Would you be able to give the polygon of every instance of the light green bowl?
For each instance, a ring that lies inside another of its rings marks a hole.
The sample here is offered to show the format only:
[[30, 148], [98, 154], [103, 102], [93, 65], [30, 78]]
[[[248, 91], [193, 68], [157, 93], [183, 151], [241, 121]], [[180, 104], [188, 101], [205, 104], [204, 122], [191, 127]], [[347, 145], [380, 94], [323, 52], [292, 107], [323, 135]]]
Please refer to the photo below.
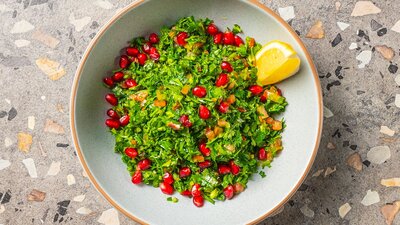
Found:
[[[148, 1], [137, 1], [126, 7], [110, 20], [99, 32], [87, 49], [78, 68], [73, 85], [71, 100], [71, 127], [74, 143], [80, 160], [96, 189], [116, 208], [135, 221], [142, 223], [169, 225], [190, 224], [235, 224], [256, 223], [270, 215], [285, 203], [295, 192], [301, 184], [310, 169], [317, 152], [322, 127], [322, 97], [317, 74], [309, 54], [295, 32], [278, 16], [269, 9], [256, 1], [230, 0], [150, 0]], [[298, 53], [302, 61], [301, 70], [297, 75], [278, 84], [290, 104], [284, 114], [287, 124], [283, 137], [284, 151], [272, 162], [272, 168], [267, 170], [267, 178], [261, 179], [259, 175], [254, 175], [245, 191], [230, 201], [218, 202], [214, 205], [208, 204], [201, 208], [194, 207], [191, 199], [182, 197], [178, 193], [179, 203], [175, 204], [166, 201], [166, 196], [157, 188], [132, 184], [129, 174], [119, 155], [113, 152], [115, 140], [104, 125], [105, 113], [109, 106], [104, 100], [104, 95], [109, 91], [102, 85], [102, 79], [115, 67], [114, 61], [130, 39], [137, 36], [145, 36], [152, 32], [158, 32], [163, 25], [171, 25], [182, 17], [192, 15], [198, 18], [212, 18], [220, 28], [231, 27], [235, 24], [240, 24], [246, 36], [253, 36], [260, 44], [277, 39], [291, 44]]]

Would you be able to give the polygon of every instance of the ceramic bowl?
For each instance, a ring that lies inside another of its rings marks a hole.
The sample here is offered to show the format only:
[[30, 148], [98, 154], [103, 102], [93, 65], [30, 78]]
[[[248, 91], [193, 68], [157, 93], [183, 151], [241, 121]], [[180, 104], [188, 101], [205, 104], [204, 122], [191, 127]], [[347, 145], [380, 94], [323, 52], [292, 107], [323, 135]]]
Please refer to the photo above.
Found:
[[[311, 167], [317, 152], [322, 127], [322, 96], [316, 70], [309, 54], [301, 41], [293, 30], [278, 16], [271, 10], [256, 1], [234, 0], [161, 0], [142, 1], [138, 0], [119, 12], [102, 28], [90, 44], [78, 67], [72, 89], [71, 104], [71, 129], [76, 150], [82, 165], [96, 189], [116, 208], [135, 221], [144, 224], [197, 224], [242, 224], [259, 222], [281, 207], [295, 192], [305, 178]], [[283, 116], [288, 124], [283, 134], [284, 151], [272, 162], [272, 168], [266, 170], [267, 177], [263, 179], [255, 173], [245, 191], [230, 201], [218, 202], [214, 205], [208, 203], [202, 208], [194, 207], [191, 199], [182, 197], [178, 194], [179, 202], [175, 204], [166, 201], [166, 195], [162, 194], [159, 189], [148, 186], [133, 185], [120, 156], [113, 151], [114, 139], [104, 124], [105, 112], [109, 107], [104, 100], [104, 95], [109, 91], [102, 85], [102, 80], [115, 66], [114, 61], [131, 38], [138, 36], [146, 36], [150, 33], [158, 31], [163, 25], [171, 25], [182, 17], [192, 15], [200, 19], [207, 17], [214, 20], [220, 28], [231, 27], [235, 24], [241, 25], [245, 35], [254, 37], [258, 42], [263, 43], [277, 39], [291, 44], [298, 53], [302, 61], [301, 70], [297, 75], [278, 84], [290, 104]]]

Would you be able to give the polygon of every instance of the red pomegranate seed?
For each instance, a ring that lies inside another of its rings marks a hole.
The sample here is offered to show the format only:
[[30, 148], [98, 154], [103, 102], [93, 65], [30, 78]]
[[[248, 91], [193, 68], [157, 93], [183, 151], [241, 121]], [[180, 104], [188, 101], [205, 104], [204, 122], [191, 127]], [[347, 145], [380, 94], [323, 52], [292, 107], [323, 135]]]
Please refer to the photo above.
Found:
[[201, 196], [197, 196], [193, 197], [193, 204], [198, 207], [202, 207], [204, 204], [204, 198]]
[[212, 165], [211, 161], [207, 160], [203, 162], [199, 162], [198, 165], [201, 169], [204, 169], [210, 167]]
[[159, 186], [161, 190], [163, 193], [168, 195], [172, 195], [174, 191], [174, 188], [169, 184], [165, 182], [160, 183], [160, 186]]
[[148, 55], [150, 52], [150, 50], [152, 46], [150, 42], [147, 42], [143, 44], [142, 48], [143, 52], [147, 53]]
[[122, 55], [120, 58], [119, 62], [119, 66], [124, 69], [128, 67], [130, 63], [130, 62], [129, 58], [125, 55]]
[[233, 45], [234, 43], [234, 36], [233, 32], [229, 31], [226, 31], [223, 36], [223, 43], [226, 45]]
[[282, 92], [281, 89], [277, 88], [277, 94], [280, 96], [282, 96]]
[[128, 88], [136, 87], [137, 86], [137, 82], [134, 80], [130, 78], [128, 79], [126, 79], [125, 82], [125, 86]]
[[221, 164], [222, 165], [218, 165], [218, 172], [221, 176], [222, 175], [226, 174], [231, 173], [231, 170], [229, 166]]
[[212, 36], [216, 35], [219, 31], [215, 24], [212, 23], [208, 25], [207, 29], [207, 33]]
[[152, 59], [156, 61], [158, 61], [160, 57], [160, 54], [159, 54], [157, 49], [155, 47], [151, 47], [149, 55], [151, 59]]
[[258, 159], [260, 160], [264, 160], [268, 157], [267, 156], [266, 152], [264, 148], [260, 148], [258, 152]]
[[182, 178], [189, 176], [191, 173], [191, 171], [189, 167], [184, 167], [182, 168], [181, 168], [179, 172], [179, 176]]
[[192, 196], [196, 197], [197, 196], [201, 196], [202, 193], [201, 192], [200, 188], [201, 188], [200, 184], [197, 183], [193, 185], [191, 191]]
[[241, 37], [240, 37], [236, 35], [235, 34], [234, 39], [235, 46], [239, 47], [240, 46], [244, 44], [244, 43]]
[[154, 52], [156, 53], [153, 53], [149, 55], [151, 59], [155, 60], [153, 61], [158, 61], [160, 58], [160, 54], [158, 52]]
[[189, 127], [188, 128], [192, 126], [192, 124], [189, 119], [189, 116], [185, 114], [186, 115], [182, 115], [179, 120], [181, 124], [185, 127]]
[[140, 170], [145, 170], [149, 168], [151, 164], [151, 161], [148, 159], [144, 159], [140, 161], [139, 161], [137, 165]]
[[159, 42], [159, 38], [157, 34], [153, 33], [152, 32], [149, 36], [149, 39], [150, 43], [155, 44]]
[[112, 78], [108, 77], [107, 77], [103, 79], [103, 81], [107, 86], [112, 87], [114, 84], [114, 82]]
[[200, 105], [199, 110], [199, 117], [202, 119], [207, 119], [209, 118], [211, 114], [209, 109], [205, 106], [204, 105]]
[[145, 63], [147, 59], [147, 55], [142, 53], [141, 53], [139, 54], [138, 55], [138, 60], [139, 64], [143, 66]]
[[196, 97], [202, 98], [206, 96], [207, 92], [206, 88], [201, 86], [196, 86], [192, 91], [193, 95], [198, 96]]
[[229, 163], [231, 170], [231, 171], [233, 175], [237, 175], [240, 171], [240, 167], [239, 166], [235, 164], [233, 160], [232, 159]]
[[138, 154], [137, 149], [129, 147], [125, 149], [125, 153], [128, 157], [133, 158], [135, 158]]
[[119, 119], [119, 121], [121, 126], [125, 126], [129, 124], [130, 118], [128, 114], [127, 114], [123, 116]]
[[188, 39], [188, 34], [185, 32], [180, 32], [177, 36], [177, 43], [178, 45], [183, 46], [187, 44], [186, 39], [187, 37]]
[[171, 173], [167, 172], [163, 175], [163, 181], [168, 184], [172, 184], [174, 183], [174, 179]]
[[226, 199], [228, 199], [228, 200], [233, 198], [234, 193], [234, 189], [232, 185], [228, 185], [224, 190], [224, 192], [223, 190]]
[[192, 195], [191, 196], [191, 191], [189, 190], [185, 190], [181, 192], [181, 195], [191, 197]]
[[260, 101], [264, 103], [267, 101], [268, 97], [268, 91], [264, 91], [260, 98]]
[[124, 74], [121, 72], [117, 72], [113, 74], [112, 79], [115, 81], [120, 81], [124, 78]]
[[118, 114], [115, 110], [111, 109], [110, 109], [108, 110], [107, 111], [107, 115], [112, 118], [118, 120], [120, 119], [118, 118], [120, 118]]
[[218, 33], [215, 35], [214, 34], [213, 40], [214, 44], [221, 44], [222, 42], [223, 37], [223, 33], [220, 32]]
[[227, 74], [221, 73], [217, 79], [215, 84], [218, 88], [219, 87], [226, 85], [229, 81], [229, 78]]
[[142, 181], [142, 172], [138, 170], [138, 171], [135, 172], [132, 177], [132, 183], [135, 184], [140, 184]]
[[106, 101], [112, 105], [115, 106], [118, 104], [118, 100], [114, 94], [106, 94], [105, 97]]
[[209, 156], [211, 152], [211, 151], [210, 149], [206, 147], [206, 143], [201, 143], [199, 146], [199, 151], [205, 156]]
[[219, 106], [218, 107], [219, 112], [224, 113], [226, 113], [227, 112], [229, 108], [229, 104], [226, 102], [221, 102]]
[[253, 85], [249, 87], [248, 90], [254, 95], [258, 95], [262, 93], [263, 92], [263, 88], [261, 86], [257, 85]]
[[221, 69], [224, 71], [229, 73], [233, 71], [233, 69], [230, 63], [225, 61], [222, 61], [221, 65]]
[[114, 119], [107, 119], [105, 122], [106, 126], [108, 126], [110, 128], [118, 129], [120, 126], [119, 121]]
[[126, 50], [126, 54], [129, 56], [137, 56], [139, 54], [139, 50], [137, 48], [133, 47], [128, 47]]

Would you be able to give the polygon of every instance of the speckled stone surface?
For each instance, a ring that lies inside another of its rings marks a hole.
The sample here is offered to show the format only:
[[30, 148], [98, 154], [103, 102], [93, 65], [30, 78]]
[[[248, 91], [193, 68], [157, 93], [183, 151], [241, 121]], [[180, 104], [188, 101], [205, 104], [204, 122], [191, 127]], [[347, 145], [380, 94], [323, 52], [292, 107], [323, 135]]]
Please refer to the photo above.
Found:
[[[298, 33], [310, 51], [319, 72], [326, 110], [322, 139], [318, 156], [308, 177], [300, 189], [278, 214], [265, 220], [260, 224], [385, 224], [385, 218], [380, 209], [387, 204], [400, 200], [400, 187], [385, 187], [380, 180], [400, 177], [400, 143], [399, 139], [400, 119], [400, 73], [397, 66], [399, 62], [400, 25], [399, 0], [385, 0], [366, 3], [347, 0], [296, 1], [268, 0], [262, 2], [281, 14]], [[70, 134], [68, 109], [71, 85], [76, 67], [87, 45], [102, 25], [113, 15], [131, 1], [103, 0], [67, 1], [42, 0], [0, 0], [0, 7], [0, 170], [0, 224], [135, 224], [122, 214], [117, 212], [96, 191], [84, 175], [74, 150]], [[323, 27], [317, 29], [319, 39], [307, 38], [309, 29], [320, 20]], [[400, 215], [392, 223], [400, 225]]]

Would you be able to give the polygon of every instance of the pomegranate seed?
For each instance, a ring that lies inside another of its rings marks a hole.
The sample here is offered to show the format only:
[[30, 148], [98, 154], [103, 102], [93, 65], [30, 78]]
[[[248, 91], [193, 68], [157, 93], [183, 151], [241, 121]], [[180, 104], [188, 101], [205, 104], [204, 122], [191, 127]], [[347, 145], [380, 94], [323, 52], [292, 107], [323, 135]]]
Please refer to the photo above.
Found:
[[117, 72], [113, 74], [112, 79], [115, 81], [120, 81], [124, 78], [124, 74], [121, 72]]
[[199, 162], [198, 165], [201, 169], [204, 169], [210, 167], [212, 165], [211, 161], [207, 160], [203, 162]]
[[128, 67], [130, 63], [130, 62], [129, 58], [125, 55], [122, 55], [120, 58], [119, 62], [119, 66], [124, 69]]
[[126, 50], [126, 54], [129, 56], [137, 56], [139, 54], [139, 50], [137, 48], [133, 47], [128, 47]]
[[153, 61], [158, 61], [160, 58], [160, 54], [158, 52], [154, 52], [156, 53], [153, 53], [149, 55], [151, 59], [155, 60]]
[[240, 37], [236, 35], [235, 34], [234, 39], [235, 46], [239, 47], [240, 46], [244, 44], [244, 43], [241, 37]]
[[229, 78], [227, 74], [221, 73], [217, 79], [215, 84], [218, 88], [219, 87], [226, 85], [229, 81]]
[[263, 92], [263, 88], [261, 86], [257, 85], [253, 85], [249, 87], [248, 90], [254, 95], [258, 95], [262, 93]]
[[229, 104], [226, 102], [221, 102], [219, 106], [218, 107], [219, 112], [224, 113], [226, 113], [227, 112], [229, 108]]
[[182, 168], [181, 168], [179, 172], [179, 176], [182, 178], [189, 176], [191, 173], [191, 171], [189, 167], [184, 167]]
[[234, 44], [234, 36], [233, 32], [228, 31], [224, 33], [223, 38], [223, 43], [226, 45], [230, 45]]
[[205, 106], [204, 105], [200, 105], [199, 110], [199, 117], [202, 119], [207, 119], [209, 118], [211, 114], [209, 109]]
[[120, 118], [118, 114], [115, 110], [111, 109], [110, 109], [108, 110], [107, 111], [107, 115], [112, 118], [118, 120], [120, 119], [118, 118]]
[[226, 174], [231, 173], [231, 170], [229, 166], [225, 165], [218, 165], [218, 172], [221, 176], [222, 175]]
[[163, 179], [164, 183], [170, 184], [170, 185], [174, 183], [174, 181], [173, 177], [171, 173], [166, 172], [163, 176]]
[[134, 158], [138, 155], [137, 149], [129, 147], [125, 149], [125, 154], [129, 157], [133, 159]]
[[205, 156], [209, 156], [211, 152], [211, 151], [210, 149], [206, 147], [206, 143], [201, 143], [199, 146], [199, 151]]
[[282, 92], [281, 89], [277, 88], [277, 94], [280, 96], [282, 96]]
[[201, 86], [196, 86], [192, 91], [193, 95], [198, 96], [196, 97], [202, 98], [206, 96], [207, 92], [206, 88]]
[[155, 44], [159, 42], [159, 38], [157, 34], [153, 33], [152, 32], [149, 36], [149, 39], [150, 43]]
[[214, 34], [213, 40], [214, 44], [221, 44], [222, 42], [223, 37], [223, 33], [220, 32], [218, 33], [215, 35]]
[[118, 129], [120, 125], [118, 120], [112, 119], [107, 119], [105, 122], [106, 126], [108, 126], [110, 128]]
[[183, 46], [187, 44], [186, 39], [188, 36], [189, 35], [185, 32], [180, 32], [177, 36], [177, 43], [178, 45]]
[[207, 33], [212, 36], [216, 35], [219, 31], [215, 24], [212, 23], [208, 25], [207, 29]]
[[186, 115], [182, 115], [179, 120], [181, 124], [185, 127], [191, 127], [192, 125], [192, 124], [189, 119], [189, 116], [185, 114]]
[[191, 190], [191, 192], [192, 196], [196, 197], [197, 196], [201, 196], [202, 193], [201, 192], [200, 188], [201, 188], [200, 184], [196, 184], [198, 183], [194, 184]]
[[107, 77], [103, 79], [103, 81], [106, 85], [110, 87], [114, 85], [114, 82], [112, 78], [108, 77]]
[[160, 188], [163, 193], [168, 195], [172, 195], [174, 191], [174, 188], [169, 184], [165, 182], [161, 182], [163, 183], [160, 183]]
[[157, 49], [155, 47], [151, 47], [149, 55], [151, 59], [152, 59], [156, 61], [158, 61], [160, 57], [160, 54], [159, 54]]
[[234, 191], [236, 194], [240, 193], [244, 191], [244, 186], [242, 184], [238, 183], [237, 183], [232, 187], [234, 187]]
[[204, 198], [201, 196], [197, 196], [193, 197], [193, 204], [198, 207], [202, 207], [204, 204]]
[[268, 91], [264, 91], [260, 98], [260, 101], [264, 103], [267, 101], [268, 97]]
[[112, 105], [115, 106], [118, 104], [118, 100], [114, 94], [106, 94], [105, 97], [106, 101]]
[[268, 157], [267, 156], [266, 152], [264, 148], [260, 148], [258, 152], [258, 159], [260, 160], [264, 160]]
[[147, 53], [148, 55], [150, 52], [150, 50], [152, 46], [150, 42], [147, 42], [143, 44], [142, 48], [143, 52]]
[[141, 53], [139, 54], [138, 55], [138, 60], [139, 64], [143, 66], [145, 63], [147, 59], [147, 55], [142, 53]]
[[185, 190], [181, 192], [181, 195], [191, 197], [192, 196], [191, 191], [187, 190]]
[[126, 87], [129, 88], [135, 87], [137, 86], [137, 82], [134, 80], [130, 78], [128, 79], [126, 79], [125, 82], [124, 81]]
[[233, 198], [234, 193], [234, 189], [232, 185], [228, 185], [224, 190], [224, 192], [223, 190], [226, 199], [228, 199], [228, 200]]
[[130, 118], [128, 114], [123, 116], [119, 119], [119, 121], [121, 126], [125, 126], [129, 124]]
[[144, 159], [140, 161], [139, 161], [137, 165], [140, 170], [145, 170], [149, 168], [151, 164], [151, 161], [148, 159]]
[[140, 184], [142, 181], [142, 172], [138, 170], [138, 171], [135, 172], [132, 177], [132, 183], [135, 184]]
[[229, 73], [233, 71], [233, 69], [230, 63], [225, 61], [222, 61], [221, 65], [221, 69]]
[[232, 159], [229, 163], [231, 170], [231, 171], [233, 175], [237, 175], [240, 171], [240, 167], [239, 166], [235, 164], [233, 160]]

